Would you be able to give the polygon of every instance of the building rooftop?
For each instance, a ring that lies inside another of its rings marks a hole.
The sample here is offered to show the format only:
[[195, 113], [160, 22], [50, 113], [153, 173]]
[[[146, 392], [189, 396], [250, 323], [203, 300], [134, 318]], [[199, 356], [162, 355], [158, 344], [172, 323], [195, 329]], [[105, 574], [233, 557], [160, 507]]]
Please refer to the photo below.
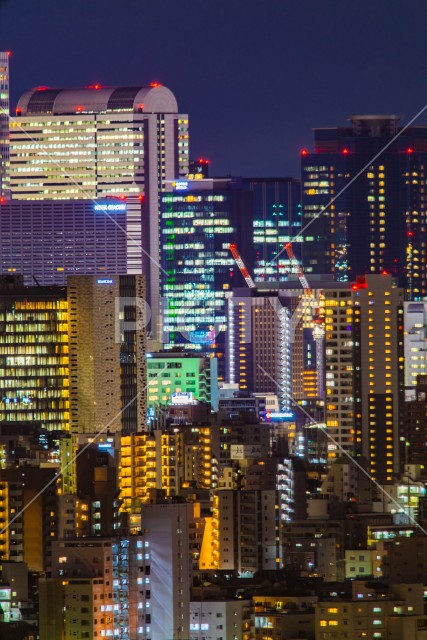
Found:
[[16, 109], [16, 116], [53, 115], [78, 115], [84, 113], [104, 113], [112, 111], [142, 113], [178, 113], [178, 107], [175, 97], [169, 89], [157, 83], [152, 83], [148, 85], [125, 87], [106, 87], [99, 85], [87, 87], [56, 89], [45, 87], [36, 87], [23, 94], [19, 100]]

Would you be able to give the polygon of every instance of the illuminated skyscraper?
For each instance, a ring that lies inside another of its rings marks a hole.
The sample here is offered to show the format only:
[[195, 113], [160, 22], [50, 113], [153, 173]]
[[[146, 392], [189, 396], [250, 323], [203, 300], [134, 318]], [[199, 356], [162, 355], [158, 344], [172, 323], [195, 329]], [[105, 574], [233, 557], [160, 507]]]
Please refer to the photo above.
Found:
[[[66, 289], [58, 287], [20, 287], [19, 279], [9, 276], [0, 281], [0, 421], [9, 423], [28, 422], [35, 422], [50, 430], [67, 430], [69, 426], [69, 397], [68, 376], [69, 372], [68, 337], [68, 307]], [[11, 281], [8, 286], [6, 279]]]
[[172, 190], [161, 195], [161, 238], [164, 341], [166, 349], [181, 346], [203, 353], [217, 355], [220, 379], [224, 376], [224, 355], [226, 328], [225, 294], [234, 284], [238, 285], [243, 281], [229, 248], [230, 243], [237, 243], [242, 256], [251, 264], [252, 256], [251, 219], [251, 194], [242, 188], [241, 181], [230, 179], [175, 181], [172, 185]]
[[147, 86], [127, 87], [102, 87], [97, 85], [87, 88], [61, 89], [36, 88], [29, 91], [20, 98], [16, 110], [16, 117], [10, 127], [10, 158], [11, 190], [14, 199], [34, 200], [51, 199], [96, 199], [108, 196], [142, 196], [147, 217], [149, 241], [147, 250], [153, 260], [146, 262], [147, 285], [154, 319], [158, 320], [159, 290], [159, 253], [158, 200], [160, 191], [165, 189], [166, 181], [186, 176], [188, 172], [188, 116], [179, 114], [176, 99], [170, 90], [156, 83]]
[[77, 433], [95, 433], [108, 428], [110, 432], [121, 431], [125, 434], [142, 430], [145, 425], [147, 404], [145, 347], [146, 343], [146, 330], [144, 310], [145, 290], [145, 276], [120, 276], [105, 278], [79, 276], [69, 278], [68, 283], [70, 375], [70, 429]]
[[36, 282], [41, 285], [66, 285], [68, 275], [93, 275], [104, 276], [113, 275], [139, 274], [145, 271], [146, 262], [140, 246], [148, 248], [143, 203], [137, 198], [128, 198], [124, 201], [112, 197], [94, 202], [87, 200], [8, 201], [0, 205], [0, 273], [17, 273], [23, 275], [25, 284], [32, 285]]
[[9, 52], [0, 52], [0, 199], [9, 197], [9, 191], [10, 187], [9, 182]]
[[[409, 298], [422, 299], [427, 293], [425, 233], [426, 229], [426, 204], [424, 192], [427, 167], [427, 127], [410, 127], [394, 140], [395, 136], [401, 131], [399, 124], [400, 117], [395, 115], [373, 116], [357, 116], [350, 117], [351, 127], [315, 129], [315, 153], [302, 150], [302, 192], [304, 239], [303, 250], [304, 266], [307, 273], [333, 273], [338, 281], [348, 281], [361, 274], [387, 272], [399, 278], [399, 284], [404, 287]], [[315, 218], [328, 205], [326, 211]]]
[[301, 229], [301, 205], [300, 182], [296, 178], [243, 178], [242, 181], [245, 189], [249, 190], [252, 195], [252, 220], [254, 251], [254, 264], [248, 265], [253, 271], [254, 279], [260, 281], [274, 281], [285, 280], [289, 273], [295, 272], [295, 267], [290, 264], [287, 254], [282, 251], [284, 244], [295, 238], [294, 247], [296, 256], [300, 258], [300, 244], [303, 238], [298, 235]]

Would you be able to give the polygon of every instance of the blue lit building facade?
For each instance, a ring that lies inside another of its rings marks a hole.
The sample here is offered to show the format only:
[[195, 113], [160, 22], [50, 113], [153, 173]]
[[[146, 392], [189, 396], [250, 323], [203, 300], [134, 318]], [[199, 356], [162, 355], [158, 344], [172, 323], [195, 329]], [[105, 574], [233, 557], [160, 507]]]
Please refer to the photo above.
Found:
[[227, 326], [226, 321], [225, 295], [234, 286], [241, 286], [244, 281], [229, 249], [230, 243], [236, 243], [241, 256], [249, 267], [253, 264], [252, 225], [252, 194], [243, 188], [241, 179], [210, 179], [173, 182], [171, 190], [161, 195], [161, 250], [164, 346], [169, 349], [179, 346], [205, 354], [216, 355], [218, 359], [220, 380], [224, 374], [224, 357]]
[[332, 273], [337, 281], [349, 281], [360, 275], [385, 271], [396, 277], [410, 299], [421, 299], [427, 295], [426, 254], [426, 202], [424, 193], [427, 167], [427, 127], [410, 127], [397, 137], [401, 130], [400, 116], [352, 116], [348, 127], [315, 129], [315, 152], [302, 151], [303, 250], [303, 260], [305, 273]]
[[45, 285], [65, 285], [69, 275], [116, 275], [139, 274], [147, 271], [147, 259], [143, 249], [148, 246], [147, 234], [143, 232], [145, 213], [144, 201], [137, 198], [107, 198], [99, 201], [83, 200], [8, 201], [0, 204], [0, 274], [22, 274], [26, 285], [36, 284]]
[[243, 187], [252, 193], [253, 212], [252, 217], [254, 252], [253, 274], [256, 281], [277, 281], [286, 280], [289, 273], [293, 273], [295, 269], [290, 263], [286, 252], [282, 251], [284, 244], [289, 241], [294, 240], [294, 253], [298, 259], [301, 254], [300, 249], [302, 238], [299, 234], [301, 230], [301, 188], [300, 181], [294, 178], [282, 177], [284, 178], [243, 178]]

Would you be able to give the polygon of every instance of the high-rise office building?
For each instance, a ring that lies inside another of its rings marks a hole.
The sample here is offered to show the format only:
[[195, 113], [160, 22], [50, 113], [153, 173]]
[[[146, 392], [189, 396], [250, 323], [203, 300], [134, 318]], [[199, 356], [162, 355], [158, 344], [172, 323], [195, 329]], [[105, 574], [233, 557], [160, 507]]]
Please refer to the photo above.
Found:
[[313, 153], [302, 150], [302, 175], [303, 235], [303, 254], [305, 271], [309, 273], [333, 273], [337, 280], [348, 281], [361, 274], [388, 272], [397, 277], [410, 299], [422, 299], [427, 293], [425, 232], [426, 228], [426, 207], [424, 189], [427, 161], [427, 127], [410, 127], [395, 139], [401, 129], [399, 125], [400, 117], [395, 115], [373, 116], [354, 115], [350, 119], [352, 125], [347, 127], [315, 129], [315, 149]]
[[146, 418], [146, 362], [145, 355], [146, 343], [145, 282], [144, 275], [101, 278], [90, 276], [69, 277], [67, 290], [70, 321], [69, 335], [70, 383], [70, 427], [73, 432], [84, 433], [96, 433], [107, 428], [112, 432], [119, 431], [130, 433], [143, 429]]
[[427, 302], [423, 301], [417, 302], [404, 302], [404, 347], [405, 369], [405, 397], [409, 400], [414, 400], [416, 395], [415, 390], [417, 383], [418, 376], [427, 374]]
[[295, 254], [299, 259], [301, 253], [299, 249], [302, 238], [299, 234], [301, 230], [301, 204], [300, 181], [294, 178], [242, 178], [243, 187], [252, 192], [252, 228], [254, 248], [254, 263], [246, 265], [252, 269], [255, 280], [264, 281], [274, 281], [285, 280], [289, 273], [295, 272], [295, 266], [291, 265], [287, 253], [282, 251], [284, 244], [294, 239], [294, 248]]
[[158, 199], [160, 191], [165, 189], [166, 181], [186, 176], [188, 172], [188, 117], [178, 113], [178, 106], [173, 92], [157, 83], [145, 86], [129, 87], [104, 87], [97, 85], [88, 88], [52, 89], [41, 87], [28, 91], [20, 98], [16, 110], [16, 116], [10, 126], [10, 163], [11, 191], [14, 199], [32, 200], [55, 199], [96, 199], [108, 196], [142, 196], [147, 217], [149, 241], [148, 252], [152, 258], [147, 264], [148, 288], [154, 320], [158, 319], [159, 291], [159, 250]]
[[143, 201], [137, 198], [116, 199], [108, 198], [94, 202], [90, 200], [76, 200], [10, 201], [0, 204], [0, 273], [22, 273], [26, 285], [37, 283], [42, 285], [65, 284], [69, 275], [95, 275], [102, 276], [146, 273], [146, 257], [143, 252], [149, 250], [146, 234], [146, 214]]
[[9, 173], [9, 52], [0, 52], [0, 201], [8, 198], [10, 194]]
[[241, 181], [229, 178], [186, 181], [175, 181], [168, 192], [161, 194], [161, 238], [164, 341], [166, 349], [180, 346], [207, 354], [215, 354], [218, 358], [219, 379], [224, 377], [224, 356], [226, 331], [225, 294], [232, 286], [240, 284], [242, 277], [229, 249], [230, 243], [236, 243], [243, 257], [252, 263], [252, 241], [250, 233], [245, 232], [251, 224], [251, 194], [242, 188]]
[[68, 306], [66, 289], [59, 287], [23, 287], [21, 278], [13, 276], [7, 276], [0, 279], [0, 421], [15, 424], [22, 422], [30, 422], [37, 423], [50, 430], [69, 430], [69, 395]]

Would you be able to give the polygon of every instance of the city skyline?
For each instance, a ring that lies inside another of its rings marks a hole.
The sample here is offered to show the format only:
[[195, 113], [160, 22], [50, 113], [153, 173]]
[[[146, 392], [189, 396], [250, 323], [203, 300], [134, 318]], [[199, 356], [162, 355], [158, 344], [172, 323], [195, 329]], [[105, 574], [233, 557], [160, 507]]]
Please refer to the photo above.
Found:
[[[23, 92], [34, 86], [78, 86], [98, 83], [113, 86], [158, 81], [171, 88], [184, 111], [192, 113], [192, 155], [210, 157], [216, 176], [227, 173], [243, 175], [299, 175], [299, 152], [302, 147], [310, 147], [313, 127], [345, 123], [350, 113], [402, 113], [404, 124], [423, 106], [422, 73], [426, 54], [422, 47], [423, 31], [427, 10], [423, 2], [412, 2], [410, 11], [399, 3], [390, 7], [386, 0], [379, 0], [373, 7], [367, 2], [360, 3], [358, 12], [350, 15], [344, 7], [307, 2], [302, 6], [287, 6], [279, 2], [260, 9], [254, 0], [247, 1], [244, 12], [237, 3], [204, 5], [193, 11], [192, 2], [180, 7], [171, 2], [158, 6], [143, 7], [129, 0], [118, 26], [114, 11], [102, 11], [98, 0], [89, 4], [79, 1], [72, 12], [58, 6], [51, 10], [50, 3], [46, 0], [35, 8], [26, 7], [26, 22], [32, 29], [23, 29], [17, 9], [12, 2], [0, 2], [0, 37], [3, 49], [12, 50], [12, 107]], [[179, 49], [179, 56], [173, 54], [175, 42]], [[81, 36], [77, 42], [73, 35], [77, 31]]]

